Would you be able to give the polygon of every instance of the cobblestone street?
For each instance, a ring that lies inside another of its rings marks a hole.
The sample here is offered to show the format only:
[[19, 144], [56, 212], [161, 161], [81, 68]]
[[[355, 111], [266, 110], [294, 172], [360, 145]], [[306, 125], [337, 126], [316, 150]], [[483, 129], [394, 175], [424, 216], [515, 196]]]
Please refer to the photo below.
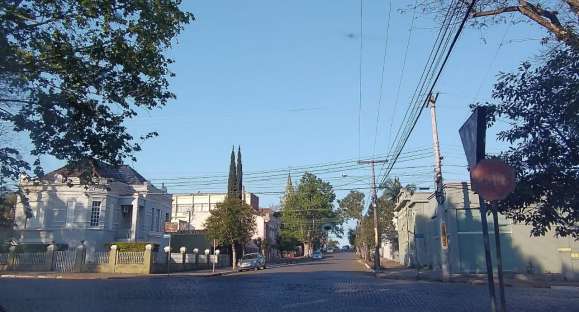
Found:
[[[456, 283], [445, 284], [433, 282], [399, 281], [378, 279], [364, 271], [351, 252], [334, 255], [321, 261], [269, 268], [265, 271], [247, 272], [217, 277], [163, 277], [159, 276], [138, 278], [99, 280], [17, 279], [0, 279], [0, 305], [5, 312], [50, 311], [212, 311], [380, 311], [490, 311], [486, 287]], [[574, 289], [518, 288], [507, 288], [508, 311], [572, 311], [579, 306], [579, 291]]]

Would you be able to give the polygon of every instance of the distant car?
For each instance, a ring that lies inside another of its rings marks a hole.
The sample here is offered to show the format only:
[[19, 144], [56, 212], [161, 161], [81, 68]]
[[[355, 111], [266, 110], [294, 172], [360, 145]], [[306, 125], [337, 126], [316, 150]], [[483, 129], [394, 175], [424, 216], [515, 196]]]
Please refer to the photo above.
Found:
[[346, 252], [350, 250], [350, 247], [347, 245], [346, 245], [342, 247], [342, 251], [346, 251]]
[[257, 253], [249, 253], [251, 254], [246, 254], [240, 259], [238, 267], [238, 271], [249, 270], [254, 270], [265, 269], [266, 267], [265, 259], [261, 254]]
[[321, 251], [319, 250], [315, 250], [317, 251], [314, 251], [312, 255], [312, 259], [318, 260], [323, 259], [323, 256]]
[[325, 251], [328, 253], [334, 253], [334, 249], [333, 248], [329, 248]]

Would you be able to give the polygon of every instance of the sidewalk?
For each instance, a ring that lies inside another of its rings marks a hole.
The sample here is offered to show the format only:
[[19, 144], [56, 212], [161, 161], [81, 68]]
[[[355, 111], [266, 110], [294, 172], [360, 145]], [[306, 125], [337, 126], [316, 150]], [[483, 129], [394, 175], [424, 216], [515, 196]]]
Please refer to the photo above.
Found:
[[112, 273], [80, 273], [58, 272], [3, 272], [0, 276], [1, 279], [11, 278], [12, 279], [55, 279], [78, 280], [112, 279], [141, 279], [160, 278], [199, 277], [209, 277], [227, 275], [233, 273], [229, 267], [227, 268], [220, 268], [212, 272], [212, 270], [203, 270], [195, 271], [170, 273], [169, 276], [165, 273], [153, 274], [134, 274]]
[[[436, 282], [442, 282], [442, 278], [440, 272], [436, 272], [431, 270], [421, 270], [413, 268], [407, 268], [394, 261], [382, 259], [381, 264], [382, 268], [382, 272], [376, 273], [376, 277], [385, 279], [408, 280], [420, 280]], [[506, 287], [526, 287], [541, 288], [564, 287], [573, 287], [579, 289], [579, 281], [567, 281], [555, 276], [541, 275], [528, 275], [524, 274], [504, 273], [504, 283]], [[486, 274], [450, 274], [450, 282], [455, 283], [466, 283], [476, 285], [487, 285], [487, 278]], [[495, 283], [499, 282], [495, 278]]]

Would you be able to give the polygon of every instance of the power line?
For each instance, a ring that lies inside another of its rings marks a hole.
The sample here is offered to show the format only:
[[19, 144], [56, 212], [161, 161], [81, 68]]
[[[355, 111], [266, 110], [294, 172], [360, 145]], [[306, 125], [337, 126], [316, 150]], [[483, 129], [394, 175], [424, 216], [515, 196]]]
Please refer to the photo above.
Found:
[[378, 133], [380, 121], [380, 115], [381, 107], [383, 92], [383, 88], [385, 67], [387, 58], [387, 54], [389, 37], [389, 32], [391, 16], [391, 9], [392, 5], [391, 0], [388, 3], [388, 10], [386, 20], [385, 40], [383, 57], [382, 61], [382, 65], [379, 88], [379, 98], [377, 108], [377, 112], [375, 132], [374, 136], [373, 149], [373, 156], [375, 156], [375, 150]]
[[[473, 0], [469, 5], [461, 22], [461, 23], [456, 32], [440, 66], [436, 75], [430, 84], [430, 87], [428, 91], [425, 95], [424, 99], [420, 105], [418, 112], [415, 115], [409, 126], [408, 130], [401, 139], [398, 144], [394, 154], [395, 154], [394, 158], [389, 160], [387, 172], [384, 174], [383, 182], [390, 173], [391, 169], [396, 162], [398, 157], [399, 153], [401, 153], [408, 140], [410, 135], [415, 127], [419, 117], [428, 100], [428, 97], [432, 92], [441, 75], [459, 37], [461, 33], [473, 7], [477, 0]], [[450, 27], [447, 24], [446, 27]]]
[[362, 77], [363, 55], [363, 0], [360, 0], [360, 36], [359, 59], [359, 95], [358, 118], [358, 158], [360, 158], [361, 148], [361, 121], [362, 99]]

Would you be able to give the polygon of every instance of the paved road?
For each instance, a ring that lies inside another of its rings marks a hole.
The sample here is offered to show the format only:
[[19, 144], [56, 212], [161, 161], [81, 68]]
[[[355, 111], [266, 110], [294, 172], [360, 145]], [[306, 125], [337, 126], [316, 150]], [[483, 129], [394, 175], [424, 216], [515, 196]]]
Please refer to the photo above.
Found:
[[[370, 273], [364, 272], [351, 253], [335, 255], [322, 261], [268, 269], [264, 271], [242, 273], [219, 277], [190, 277], [122, 279], [114, 280], [36, 280], [0, 279], [0, 304], [6, 312], [46, 311], [128, 311], [133, 312], [160, 311], [272, 311], [276, 312], [291, 311], [464, 311], [489, 311], [486, 287], [474, 285], [382, 280], [374, 278]], [[579, 292], [575, 290], [563, 290], [524, 288], [507, 288], [509, 311], [575, 311], [579, 305]]]

